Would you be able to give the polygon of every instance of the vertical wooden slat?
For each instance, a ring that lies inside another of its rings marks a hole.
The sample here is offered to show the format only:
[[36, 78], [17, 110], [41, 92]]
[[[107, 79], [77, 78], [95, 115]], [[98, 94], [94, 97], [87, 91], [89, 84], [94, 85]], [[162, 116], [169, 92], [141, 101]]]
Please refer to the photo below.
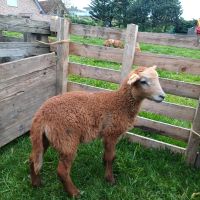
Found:
[[197, 153], [199, 148], [200, 142], [200, 138], [197, 134], [193, 133], [195, 132], [199, 134], [200, 134], [200, 100], [199, 98], [199, 102], [194, 119], [192, 126], [191, 132], [190, 135], [186, 152], [186, 160], [188, 164], [194, 165], [197, 157]]
[[[69, 54], [69, 43], [62, 43], [57, 45], [57, 59], [58, 57], [57, 64], [57, 86], [57, 94], [60, 94], [66, 92], [67, 88], [67, 74], [68, 70]], [[68, 40], [69, 38], [69, 30], [70, 22], [67, 20], [63, 18], [58, 18], [57, 28], [58, 28], [57, 36], [57, 40], [59, 41], [64, 40]]]
[[136, 43], [138, 31], [138, 26], [133, 24], [131, 24], [127, 26], [125, 42], [125, 46], [122, 60], [121, 75], [121, 81], [126, 77], [131, 70], [134, 58], [135, 53]]

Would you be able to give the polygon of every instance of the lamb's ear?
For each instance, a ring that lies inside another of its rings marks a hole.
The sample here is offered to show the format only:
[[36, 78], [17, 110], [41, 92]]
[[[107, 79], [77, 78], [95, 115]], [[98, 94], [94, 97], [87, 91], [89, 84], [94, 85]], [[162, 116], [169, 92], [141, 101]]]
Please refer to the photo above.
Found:
[[139, 75], [138, 75], [134, 73], [130, 76], [130, 77], [127, 82], [128, 85], [130, 85], [134, 83], [138, 80], [140, 79]]
[[155, 70], [157, 69], [157, 66], [155, 65], [151, 67]]

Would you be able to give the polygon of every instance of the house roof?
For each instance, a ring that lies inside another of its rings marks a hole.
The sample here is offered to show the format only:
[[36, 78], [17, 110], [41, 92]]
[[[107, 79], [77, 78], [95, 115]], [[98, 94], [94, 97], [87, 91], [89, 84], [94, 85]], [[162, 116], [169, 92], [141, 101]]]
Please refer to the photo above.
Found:
[[67, 11], [67, 10], [64, 4], [61, 0], [54, 0], [50, 1], [39, 1], [39, 3], [42, 8], [46, 14], [50, 12], [54, 11], [54, 9], [55, 9], [59, 6], [63, 6], [61, 7], [65, 10], [63, 11]]
[[45, 13], [44, 9], [43, 9], [38, 1], [39, 0], [34, 0], [35, 3], [39, 10], [41, 14], [45, 14]]

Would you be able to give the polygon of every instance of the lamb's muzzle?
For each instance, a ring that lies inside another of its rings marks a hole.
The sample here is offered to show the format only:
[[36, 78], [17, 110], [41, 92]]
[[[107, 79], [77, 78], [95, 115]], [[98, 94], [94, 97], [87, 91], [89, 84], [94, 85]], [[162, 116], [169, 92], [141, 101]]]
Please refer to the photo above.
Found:
[[70, 92], [57, 96], [51, 98], [44, 103], [36, 113], [33, 119], [30, 135], [32, 146], [32, 152], [30, 158], [30, 164], [32, 185], [39, 186], [41, 182], [39, 174], [42, 164], [43, 155], [50, 144], [59, 152], [60, 156], [57, 172], [64, 185], [64, 187], [70, 196], [78, 196], [79, 191], [73, 183], [70, 176], [71, 165], [74, 159], [79, 143], [83, 142], [84, 143], [99, 137], [103, 138], [104, 146], [105, 150], [103, 158], [105, 165], [105, 179], [111, 183], [114, 183], [115, 181], [112, 169], [112, 165], [115, 155], [115, 146], [119, 137], [134, 126], [135, 117], [139, 111], [142, 101], [146, 98], [160, 103], [164, 99], [165, 94], [161, 88], [155, 66], [150, 68], [140, 67], [130, 73], [123, 82], [117, 91], [107, 92], [97, 92], [93, 93], [85, 92]]

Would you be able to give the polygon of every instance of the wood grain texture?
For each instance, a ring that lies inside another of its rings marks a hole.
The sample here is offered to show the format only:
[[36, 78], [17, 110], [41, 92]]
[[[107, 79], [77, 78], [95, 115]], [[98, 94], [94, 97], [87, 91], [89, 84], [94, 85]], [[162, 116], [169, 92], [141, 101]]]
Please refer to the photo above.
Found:
[[85, 84], [76, 83], [71, 81], [68, 81], [67, 91], [82, 91], [95, 92], [108, 91], [112, 91], [110, 90], [101, 88], [87, 85]]
[[142, 117], [137, 117], [135, 124], [135, 128], [136, 127], [146, 130], [152, 131], [156, 133], [158, 133], [162, 135], [167, 136], [180, 140], [187, 142], [189, 137], [190, 130], [186, 128], [181, 128], [183, 127], [176, 126], [161, 122], [149, 119]]
[[131, 71], [134, 59], [135, 53], [136, 44], [138, 31], [138, 26], [133, 24], [129, 24], [131, 25], [128, 25], [126, 30], [125, 45], [122, 59], [121, 76], [120, 78], [122, 83], [124, 79], [130, 72]]
[[55, 53], [49, 53], [47, 54], [38, 56], [24, 59], [17, 61], [10, 62], [8, 63], [0, 64], [0, 82], [1, 84], [6, 81], [10, 79], [12, 79], [16, 77], [25, 75], [31, 73], [35, 71], [44, 69], [48, 67], [49, 66], [54, 66], [55, 64]]
[[[199, 153], [200, 137], [197, 135], [192, 131], [191, 130], [190, 135], [187, 148], [186, 151], [186, 160], [188, 164], [195, 165], [196, 160], [197, 156], [198, 151]], [[194, 119], [192, 126], [192, 130], [193, 130], [199, 134], [200, 134], [200, 98], [199, 100], [198, 107], [197, 107]], [[200, 167], [200, 166], [196, 166], [199, 167]]]
[[23, 38], [9, 37], [5, 36], [1, 35], [3, 36], [0, 35], [0, 42], [23, 42], [24, 41]]
[[0, 146], [2, 146], [28, 131], [30, 128], [31, 121], [33, 116], [36, 111], [46, 99], [55, 95], [56, 93], [56, 68], [55, 53], [50, 53], [52, 54], [43, 55], [3, 64], [0, 65], [0, 114]]
[[179, 96], [191, 98], [196, 99], [198, 99], [200, 95], [200, 85], [198, 84], [194, 84], [181, 81], [174, 80], [170, 79], [160, 78], [160, 83], [163, 89], [166, 93], [173, 94]]
[[145, 100], [142, 104], [142, 108], [141, 108], [143, 111], [150, 112], [154, 113], [159, 114], [173, 118], [178, 119], [184, 120], [192, 122], [194, 118], [195, 113], [195, 109], [191, 107], [187, 106], [183, 106], [171, 103], [164, 102], [160, 103], [152, 102], [154, 101]]
[[0, 15], [0, 30], [9, 31], [23, 32], [34, 33], [45, 34], [50, 35], [50, 24], [47, 22], [38, 21], [30, 19], [20, 17], [16, 16], [13, 15], [13, 16]]
[[113, 39], [124, 40], [125, 38], [125, 30], [114, 28], [108, 28], [104, 27], [92, 26], [84, 25], [72, 24], [70, 29], [70, 33], [76, 35], [86, 36], [91, 37], [95, 37], [105, 39]]
[[[57, 85], [57, 94], [61, 94], [65, 92], [67, 89], [67, 75], [68, 71], [69, 53], [69, 43], [62, 43], [57, 45], [57, 71], [56, 75]], [[70, 22], [67, 20], [63, 18], [58, 18], [58, 26], [57, 39], [58, 41], [65, 40], [69, 40], [69, 30]]]
[[196, 38], [195, 36], [191, 36], [178, 34], [172, 34], [158, 33], [140, 32], [139, 31], [138, 38], [138, 42], [141, 42], [155, 44], [171, 46], [186, 48], [196, 49], [200, 49], [200, 46], [197, 46], [196, 42]]
[[115, 83], [119, 83], [120, 77], [120, 71], [109, 69], [102, 68], [98, 67], [90, 66], [87, 65], [70, 62], [69, 65], [69, 74], [73, 74], [78, 75], [82, 77], [92, 78], [94, 79], [106, 81]]
[[[109, 38], [123, 40], [125, 37], [125, 30], [123, 30], [115, 28], [109, 28], [96, 26], [92, 26], [79, 24], [71, 24], [70, 29], [70, 34], [79, 35], [81, 36], [94, 37], [105, 39], [111, 39]], [[57, 20], [56, 18], [52, 18], [51, 21], [51, 28], [50, 28], [52, 32], [57, 32]]]
[[129, 132], [128, 131], [127, 136], [131, 142], [138, 143], [148, 148], [165, 149], [167, 149], [171, 151], [171, 152], [184, 154], [185, 152], [185, 148], [180, 147], [175, 145], [173, 145], [156, 140], [146, 137], [142, 136], [132, 133]]
[[21, 56], [26, 57], [38, 55], [45, 54], [49, 52], [50, 50], [49, 46], [35, 42], [0, 42], [0, 57], [11, 57], [16, 56], [14, 57]]
[[[135, 55], [134, 59], [133, 64], [139, 66], [144, 66], [148, 67], [151, 66], [156, 65], [161, 69], [177, 72], [193, 74], [195, 75], [200, 74], [199, 60], [197, 59], [193, 59], [175, 56], [164, 55], [151, 53], [141, 52], [136, 52]], [[105, 60], [114, 62], [118, 63], [122, 63], [123, 55], [123, 50], [121, 49], [91, 45], [72, 43], [70, 43], [70, 54], [86, 57], [93, 58], [101, 60]], [[51, 47], [51, 51], [55, 51], [55, 47]]]
[[136, 65], [140, 66], [140, 65], [148, 67], [151, 66], [156, 65], [161, 69], [178, 72], [182, 72], [196, 75], [199, 74], [200, 74], [200, 68], [199, 66], [200, 60], [196, 59], [184, 58], [182, 57], [165, 55], [157, 54], [142, 52], [136, 52], [134, 63], [134, 65]]
[[122, 49], [108, 47], [92, 45], [82, 44], [75, 43], [71, 42], [70, 45], [70, 54], [86, 57], [93, 58], [101, 60], [105, 60], [120, 63], [122, 63], [122, 59], [123, 51]]
[[[116, 83], [120, 83], [120, 71], [91, 66], [75, 63], [69, 63], [69, 73], [70, 73], [84, 77], [111, 82]], [[200, 85], [196, 84], [188, 83], [181, 81], [173, 80], [171, 79], [159, 78], [162, 87], [166, 93], [173, 94], [179, 96], [191, 98], [196, 99], [198, 99], [200, 95]]]
[[[155, 33], [145, 32], [139, 32], [138, 35], [138, 42], [141, 42], [155, 44], [172, 46], [196, 49], [200, 49], [200, 46], [196, 46], [196, 37], [192, 36], [173, 34]], [[114, 39], [125, 40], [126, 30], [122, 29], [112, 28], [106, 28], [95, 26], [81, 25], [75, 24], [71, 24], [70, 32], [71, 34], [83, 36], [94, 37], [105, 39]], [[52, 20], [55, 22], [52, 22], [51, 31], [56, 32], [56, 20]]]

